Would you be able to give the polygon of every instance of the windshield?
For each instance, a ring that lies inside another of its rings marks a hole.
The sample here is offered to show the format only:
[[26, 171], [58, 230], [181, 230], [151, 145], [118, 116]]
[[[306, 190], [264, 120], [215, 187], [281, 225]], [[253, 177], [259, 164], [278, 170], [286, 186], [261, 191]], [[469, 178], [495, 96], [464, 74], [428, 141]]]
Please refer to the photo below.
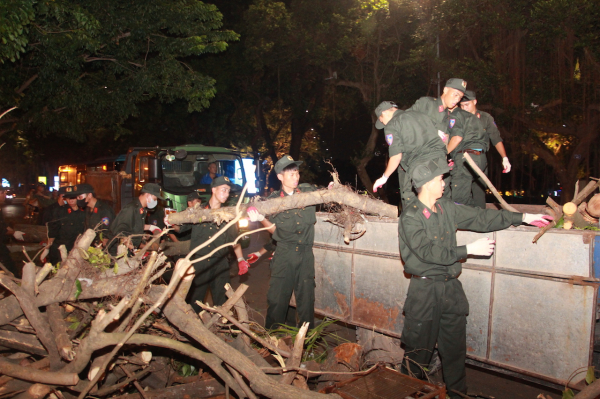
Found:
[[213, 177], [226, 176], [235, 184], [241, 187], [246, 183], [242, 161], [238, 155], [231, 154], [188, 153], [188, 156], [183, 160], [168, 161], [163, 157], [161, 161], [163, 176], [164, 191], [185, 194], [197, 189], [206, 189], [210, 188]]

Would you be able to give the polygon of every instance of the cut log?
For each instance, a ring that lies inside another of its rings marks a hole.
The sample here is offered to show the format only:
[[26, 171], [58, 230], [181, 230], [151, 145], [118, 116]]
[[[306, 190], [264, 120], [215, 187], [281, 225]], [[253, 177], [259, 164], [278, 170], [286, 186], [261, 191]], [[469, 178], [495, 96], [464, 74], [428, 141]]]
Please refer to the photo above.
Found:
[[[179, 385], [163, 389], [151, 390], [145, 392], [145, 396], [148, 398], [157, 399], [178, 399], [182, 398], [197, 399], [210, 398], [219, 395], [225, 394], [225, 389], [221, 383], [214, 379], [206, 379], [187, 384]], [[142, 399], [140, 393], [133, 393], [135, 394], [130, 394], [114, 397], [111, 399]]]
[[[10, 331], [0, 330], [0, 345], [9, 348], [41, 356], [47, 356], [48, 353], [41, 343], [36, 337], [35, 335], [21, 333]], [[15, 299], [17, 308], [19, 306]]]
[[0, 359], [0, 373], [14, 378], [39, 383], [71, 386], [76, 385], [79, 381], [78, 375], [74, 373], [66, 373], [45, 371], [39, 370], [29, 367], [23, 367]]

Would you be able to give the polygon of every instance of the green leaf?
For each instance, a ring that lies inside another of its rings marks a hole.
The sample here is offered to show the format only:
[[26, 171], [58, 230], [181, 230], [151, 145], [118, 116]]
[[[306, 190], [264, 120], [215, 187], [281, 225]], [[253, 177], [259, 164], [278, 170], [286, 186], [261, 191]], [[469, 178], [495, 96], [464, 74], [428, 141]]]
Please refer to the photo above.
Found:
[[81, 282], [78, 280], [77, 279], [75, 283], [77, 288], [75, 295], [75, 300], [77, 300], [82, 291], [82, 289]]
[[81, 322], [77, 321], [69, 325], [68, 329], [72, 330], [76, 330], [78, 327], [80, 323]]
[[118, 264], [119, 263], [115, 262], [113, 270], [115, 274], [118, 274]]
[[588, 385], [592, 384], [596, 379], [595, 374], [595, 370], [594, 366], [590, 366], [587, 371], [585, 380]]
[[564, 391], [563, 392], [562, 399], [573, 399], [575, 395], [574, 395], [573, 391], [569, 388], [568, 388]]

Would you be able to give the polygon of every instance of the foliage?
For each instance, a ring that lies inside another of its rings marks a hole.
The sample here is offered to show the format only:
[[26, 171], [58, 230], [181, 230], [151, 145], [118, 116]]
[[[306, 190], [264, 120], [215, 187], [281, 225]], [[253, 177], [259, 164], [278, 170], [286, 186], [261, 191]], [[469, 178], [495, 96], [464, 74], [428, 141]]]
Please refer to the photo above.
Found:
[[14, 62], [19, 59], [21, 54], [25, 52], [28, 41], [29, 26], [35, 18], [34, 9], [35, 0], [3, 0], [0, 4], [0, 62], [4, 63], [7, 60]]

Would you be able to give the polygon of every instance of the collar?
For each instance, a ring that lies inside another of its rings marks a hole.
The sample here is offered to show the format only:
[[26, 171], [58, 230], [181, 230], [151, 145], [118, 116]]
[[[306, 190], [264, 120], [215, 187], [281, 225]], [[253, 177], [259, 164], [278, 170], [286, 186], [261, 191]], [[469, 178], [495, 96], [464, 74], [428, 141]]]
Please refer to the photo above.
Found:
[[434, 211], [428, 207], [423, 203], [417, 197], [414, 202], [414, 204], [417, 208], [418, 209], [417, 214], [422, 214], [426, 219], [430, 219], [431, 215], [437, 212], [441, 214], [443, 214], [443, 209], [437, 200], [433, 207], [436, 209], [436, 212], [432, 212]]
[[447, 109], [444, 106], [443, 102], [442, 102], [441, 98], [437, 98], [436, 100], [436, 104], [438, 109], [438, 112], [441, 113], [445, 111]]
[[[280, 191], [280, 197], [282, 198], [286, 196], [290, 196], [290, 194], [289, 194], [282, 189]], [[300, 189], [299, 188], [295, 188], [297, 189], [294, 189], [294, 193], [301, 193]]]

